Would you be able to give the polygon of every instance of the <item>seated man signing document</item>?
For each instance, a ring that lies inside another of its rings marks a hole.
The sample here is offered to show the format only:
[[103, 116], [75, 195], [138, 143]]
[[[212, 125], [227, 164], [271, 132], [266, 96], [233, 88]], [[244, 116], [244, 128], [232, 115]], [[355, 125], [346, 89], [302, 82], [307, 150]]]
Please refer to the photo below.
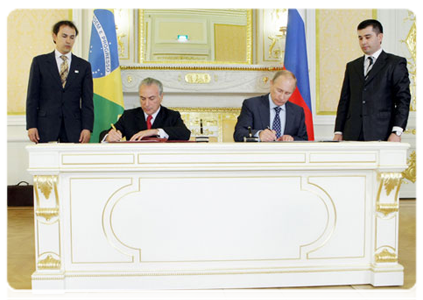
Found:
[[295, 104], [288, 101], [295, 90], [297, 81], [293, 73], [287, 70], [283, 70], [276, 73], [270, 83], [270, 93], [262, 96], [246, 99], [243, 103], [240, 116], [238, 117], [238, 121], [235, 127], [234, 139], [237, 143], [243, 141], [245, 137], [249, 136], [251, 129], [251, 134], [262, 142], [279, 141], [308, 140], [305, 122], [305, 116], [303, 108]]
[[130, 141], [138, 141], [146, 137], [156, 137], [165, 138], [171, 140], [189, 140], [191, 132], [185, 125], [179, 112], [171, 110], [161, 105], [163, 97], [163, 86], [161, 82], [152, 78], [145, 78], [141, 83], [139, 87], [139, 94], [141, 107], [133, 109], [126, 110], [111, 130], [103, 131], [100, 135], [100, 140], [103, 141], [105, 135], [107, 134], [105, 141], [110, 142], [115, 142], [119, 141], [124, 137]]

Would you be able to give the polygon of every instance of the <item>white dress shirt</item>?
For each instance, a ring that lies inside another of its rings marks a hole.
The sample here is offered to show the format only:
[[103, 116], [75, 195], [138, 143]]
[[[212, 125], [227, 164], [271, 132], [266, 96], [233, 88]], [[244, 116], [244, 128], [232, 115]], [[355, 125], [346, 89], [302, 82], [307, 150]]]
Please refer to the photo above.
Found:
[[[273, 130], [273, 122], [276, 115], [276, 112], [274, 108], [278, 106], [273, 102], [273, 101], [270, 94], [269, 95], [269, 100], [270, 124], [270, 129]], [[284, 134], [285, 125], [286, 121], [286, 109], [285, 104], [279, 107], [282, 109], [280, 110], [279, 115], [281, 123], [281, 136], [285, 135]], [[259, 139], [259, 135], [262, 130], [260, 130], [256, 132], [255, 137], [258, 137]]]

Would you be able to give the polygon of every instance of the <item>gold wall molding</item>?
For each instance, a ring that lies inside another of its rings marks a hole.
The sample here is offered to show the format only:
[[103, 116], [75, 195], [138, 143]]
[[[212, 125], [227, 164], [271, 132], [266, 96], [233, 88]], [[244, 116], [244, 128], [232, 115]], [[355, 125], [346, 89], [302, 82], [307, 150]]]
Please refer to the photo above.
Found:
[[220, 108], [196, 107], [172, 107], [171, 109], [179, 111], [190, 112], [196, 112], [215, 113], [235, 113], [239, 114], [241, 110], [240, 108]]
[[254, 66], [256, 67], [239, 66], [235, 64], [228, 64], [219, 66], [205, 65], [200, 65], [196, 66], [190, 65], [157, 65], [151, 64], [147, 65], [127, 66], [121, 66], [120, 68], [123, 70], [205, 70], [228, 71], [254, 71], [273, 72], [283, 70], [283, 66]]
[[408, 167], [405, 171], [402, 172], [403, 179], [406, 179], [413, 183], [417, 182], [416, 181], [416, 151], [413, 151], [410, 155], [411, 156], [407, 159], [407, 163]]

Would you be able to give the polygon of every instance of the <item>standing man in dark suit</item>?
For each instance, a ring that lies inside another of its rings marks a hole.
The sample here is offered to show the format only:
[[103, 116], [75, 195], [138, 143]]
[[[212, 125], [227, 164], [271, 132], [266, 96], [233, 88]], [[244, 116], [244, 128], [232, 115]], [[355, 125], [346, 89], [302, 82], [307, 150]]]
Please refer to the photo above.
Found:
[[377, 141], [377, 140], [399, 142], [401, 141], [401, 134], [405, 130], [408, 118], [410, 102], [409, 79], [406, 59], [384, 52], [381, 47], [383, 36], [383, 29], [381, 23], [376, 20], [370, 19], [360, 23], [357, 29], [359, 44], [365, 55], [347, 64], [346, 70], [336, 117], [334, 140]]
[[270, 93], [265, 95], [244, 100], [242, 107], [241, 112], [235, 127], [234, 138], [235, 142], [242, 142], [244, 138], [249, 136], [250, 131], [249, 126], [251, 129], [251, 134], [262, 142], [279, 141], [308, 140], [305, 122], [305, 116], [303, 108], [295, 104], [288, 101], [292, 94], [295, 90], [297, 81], [295, 76], [291, 71], [283, 70], [276, 73], [270, 83]]
[[141, 83], [139, 87], [139, 94], [141, 107], [133, 109], [126, 110], [116, 123], [113, 128], [108, 131], [103, 131], [100, 135], [100, 141], [114, 142], [119, 141], [125, 136], [127, 140], [134, 141], [138, 141], [146, 137], [156, 137], [165, 138], [171, 140], [188, 140], [191, 133], [185, 125], [181, 117], [179, 112], [171, 110], [161, 105], [163, 98], [163, 86], [161, 82], [152, 78], [145, 78]]
[[89, 142], [94, 120], [93, 101], [93, 83], [90, 63], [71, 53], [78, 31], [75, 25], [70, 21], [60, 21], [53, 26], [53, 38], [56, 48], [54, 52], [38, 56], [33, 59], [30, 72], [27, 96], [26, 113], [28, 136], [31, 141], [36, 143], [40, 142], [61, 141], [59, 142], [85, 143]]

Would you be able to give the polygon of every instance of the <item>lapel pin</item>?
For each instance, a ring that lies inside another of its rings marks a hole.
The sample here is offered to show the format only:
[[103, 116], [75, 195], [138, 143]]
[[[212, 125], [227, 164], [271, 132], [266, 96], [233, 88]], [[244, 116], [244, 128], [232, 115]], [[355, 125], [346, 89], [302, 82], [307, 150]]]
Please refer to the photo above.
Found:
[[79, 73], [79, 70], [75, 70], [75, 73]]

